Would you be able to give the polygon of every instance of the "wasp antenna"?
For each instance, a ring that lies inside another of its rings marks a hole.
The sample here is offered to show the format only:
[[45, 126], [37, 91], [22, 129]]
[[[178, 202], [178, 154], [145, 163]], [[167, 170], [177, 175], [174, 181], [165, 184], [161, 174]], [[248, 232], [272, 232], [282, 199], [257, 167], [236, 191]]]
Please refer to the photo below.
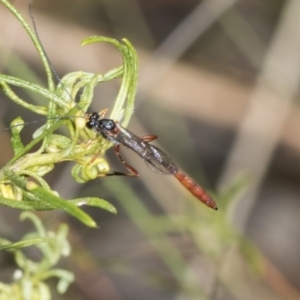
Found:
[[48, 118], [38, 119], [31, 121], [21, 123], [13, 125], [4, 129], [0, 130], [0, 136], [3, 132], [11, 130], [13, 128], [21, 126], [34, 124], [45, 121], [52, 119], [57, 120], [66, 119], [73, 119], [80, 118], [85, 120], [87, 118], [84, 116], [69, 116], [63, 117], [64, 116], [60, 117], [54, 117]]
[[4, 133], [3, 132], [11, 130], [13, 128], [26, 125], [38, 123], [44, 121], [48, 119], [44, 118], [43, 119], [39, 119], [31, 121], [21, 123], [13, 125], [4, 129], [0, 131], [0, 134]]
[[4, 129], [0, 130], [0, 135], [5, 132], [10, 130], [15, 127], [17, 127], [22, 125], [24, 124], [17, 124], [12, 126], [11, 126]]
[[55, 77], [58, 83], [61, 80], [58, 74], [51, 63], [51, 62], [49, 58], [41, 41], [37, 28], [36, 24], [32, 11], [32, 0], [30, 0], [29, 3], [28, 7], [29, 13], [32, 23], [34, 31], [42, 49], [47, 60], [51, 69], [51, 71]]
[[[41, 41], [37, 28], [33, 13], [32, 4], [32, 0], [29, 0], [28, 8], [30, 17], [31, 19], [33, 28], [40, 45], [44, 53], [45, 57], [48, 62], [51, 69], [52, 74], [53, 74], [57, 81], [58, 84], [61, 80], [60, 76], [59, 76], [51, 62], [49, 58]], [[74, 100], [68, 90], [62, 85], [64, 89], [72, 101], [73, 100]], [[79, 106], [76, 107], [79, 107], [81, 111], [83, 109]]]

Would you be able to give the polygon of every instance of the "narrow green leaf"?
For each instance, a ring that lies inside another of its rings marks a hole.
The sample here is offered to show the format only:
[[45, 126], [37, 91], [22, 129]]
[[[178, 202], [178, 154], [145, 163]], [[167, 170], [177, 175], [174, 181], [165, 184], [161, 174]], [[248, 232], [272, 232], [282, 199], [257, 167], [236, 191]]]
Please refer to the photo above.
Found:
[[4, 205], [5, 206], [10, 207], [15, 209], [35, 211], [38, 211], [53, 210], [57, 208], [53, 206], [52, 204], [52, 206], [48, 203], [44, 203], [33, 201], [25, 201], [27, 200], [18, 201], [14, 199], [10, 199], [2, 197], [0, 197], [0, 204]]
[[73, 204], [71, 202], [64, 199], [56, 196], [49, 192], [44, 190], [43, 188], [38, 187], [34, 189], [30, 191], [31, 192], [26, 195], [32, 194], [32, 200], [49, 203], [51, 205], [57, 209], [61, 209], [72, 215], [78, 219], [83, 223], [90, 227], [97, 227], [97, 225], [95, 221], [87, 214], [79, 208]]
[[[18, 200], [0, 197], [0, 204], [9, 207], [26, 211], [45, 211], [57, 209], [57, 208], [54, 204], [44, 202], [28, 200], [16, 201]], [[100, 208], [107, 211], [115, 214], [117, 211], [115, 207], [104, 199], [93, 197], [88, 197], [86, 198], [81, 198], [69, 200], [64, 200], [74, 205], [79, 207], [84, 205], [89, 206]]]
[[14, 243], [11, 243], [0, 246], [0, 250], [14, 249], [26, 247], [30, 246], [43, 242], [45, 242], [45, 239], [41, 238], [35, 238], [33, 239], [29, 239]]
[[117, 213], [117, 211], [115, 207], [110, 203], [107, 201], [106, 200], [94, 197], [88, 197], [84, 198], [81, 198], [69, 200], [72, 203], [77, 206], [87, 205], [89, 206], [101, 208], [112, 213]]

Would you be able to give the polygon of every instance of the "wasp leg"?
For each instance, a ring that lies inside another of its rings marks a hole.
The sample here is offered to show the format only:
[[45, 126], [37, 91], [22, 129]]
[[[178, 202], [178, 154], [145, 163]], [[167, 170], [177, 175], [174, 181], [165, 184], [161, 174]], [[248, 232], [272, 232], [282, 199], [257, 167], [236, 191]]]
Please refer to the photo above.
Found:
[[[128, 164], [121, 155], [120, 152], [120, 145], [117, 145], [114, 147], [115, 153], [119, 159], [129, 172], [130, 173], [115, 172], [107, 174], [105, 175], [110, 176], [114, 175], [123, 176], [131, 176], [135, 177], [139, 176], [139, 175], [138, 171]], [[139, 138], [145, 142], [150, 142], [158, 138], [157, 137], [156, 135], [144, 135], [146, 136], [142, 136]]]
[[115, 153], [119, 159], [129, 172], [130, 173], [115, 172], [114, 171], [115, 175], [123, 175], [136, 177], [140, 175], [139, 174], [138, 171], [133, 168], [133, 167], [126, 163], [122, 156], [121, 157], [120, 150], [120, 145], [117, 145], [114, 147]]

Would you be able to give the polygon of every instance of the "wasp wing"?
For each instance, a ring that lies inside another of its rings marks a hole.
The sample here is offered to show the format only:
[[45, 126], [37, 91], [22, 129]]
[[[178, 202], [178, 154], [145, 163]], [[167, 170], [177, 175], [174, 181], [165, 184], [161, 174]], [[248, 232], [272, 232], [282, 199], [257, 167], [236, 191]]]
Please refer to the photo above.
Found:
[[178, 170], [178, 168], [171, 158], [164, 152], [158, 148], [152, 145], [148, 144], [147, 151], [146, 155], [143, 158], [146, 164], [149, 168], [152, 171], [159, 174], [164, 174], [168, 175], [171, 174], [175, 174]]

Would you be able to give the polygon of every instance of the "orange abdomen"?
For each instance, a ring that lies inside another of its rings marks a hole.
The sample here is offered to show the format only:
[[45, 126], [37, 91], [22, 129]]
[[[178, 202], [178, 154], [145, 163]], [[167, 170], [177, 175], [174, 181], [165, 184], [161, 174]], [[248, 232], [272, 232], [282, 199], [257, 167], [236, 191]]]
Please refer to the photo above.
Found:
[[208, 206], [216, 210], [218, 209], [216, 204], [212, 197], [199, 185], [191, 178], [189, 177], [185, 174], [179, 171], [177, 171], [174, 175], [181, 183], [184, 187], [185, 187], [197, 198], [202, 202]]

